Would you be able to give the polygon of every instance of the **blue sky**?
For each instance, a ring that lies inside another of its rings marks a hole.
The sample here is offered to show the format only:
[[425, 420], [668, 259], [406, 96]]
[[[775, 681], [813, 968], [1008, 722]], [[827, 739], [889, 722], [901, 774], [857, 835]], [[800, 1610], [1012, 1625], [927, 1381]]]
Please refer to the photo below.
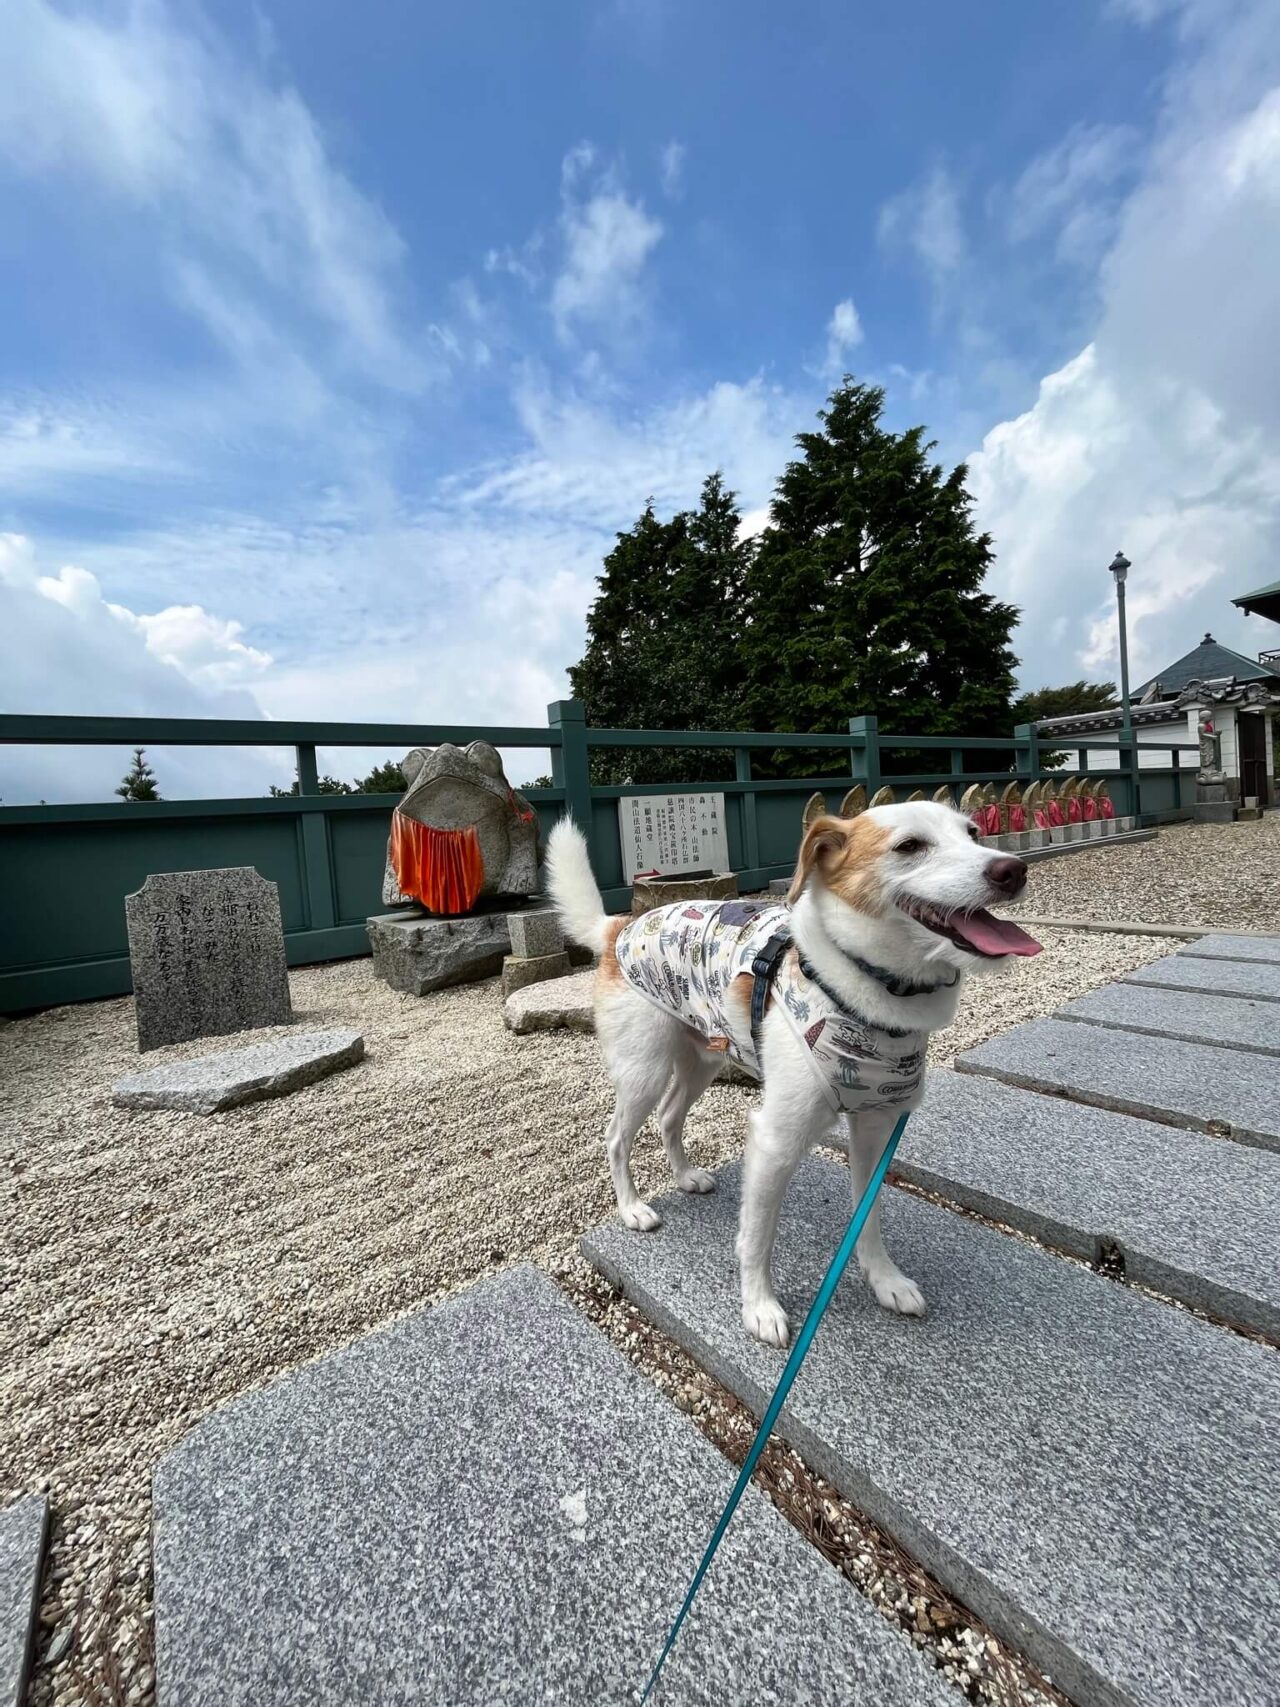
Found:
[[[1016, 640], [1026, 684], [1115, 674], [1108, 559], [1119, 544], [1131, 558], [1132, 649], [1138, 678], [1212, 631], [1250, 653], [1275, 637], [1231, 609], [1231, 595], [1280, 574], [1276, 277], [1280, 253], [1280, 11], [1248, 0], [1125, 0], [1095, 6], [614, 3], [454, 8], [328, 0], [115, 5], [9, 0], [10, 63], [0, 102], [0, 701], [2, 709], [538, 723], [578, 654], [599, 558], [647, 499], [681, 505], [721, 466], [757, 527], [790, 444], [845, 367], [884, 386], [893, 423], [927, 422], [948, 460], [969, 459], [980, 521], [996, 536], [995, 589], [1026, 612]], [[45, 755], [0, 758], [4, 798], [106, 791], [118, 755], [87, 755], [55, 785]], [[279, 758], [166, 755], [168, 792], [257, 785]]]

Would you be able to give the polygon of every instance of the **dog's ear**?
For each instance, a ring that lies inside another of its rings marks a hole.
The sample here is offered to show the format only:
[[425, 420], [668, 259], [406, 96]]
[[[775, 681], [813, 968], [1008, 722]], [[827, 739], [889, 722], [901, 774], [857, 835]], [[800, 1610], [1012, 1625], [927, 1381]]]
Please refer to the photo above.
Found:
[[832, 816], [822, 816], [811, 822], [806, 829], [801, 845], [796, 868], [787, 897], [788, 904], [793, 903], [798, 899], [815, 867], [826, 861], [843, 849], [849, 833], [849, 822]]

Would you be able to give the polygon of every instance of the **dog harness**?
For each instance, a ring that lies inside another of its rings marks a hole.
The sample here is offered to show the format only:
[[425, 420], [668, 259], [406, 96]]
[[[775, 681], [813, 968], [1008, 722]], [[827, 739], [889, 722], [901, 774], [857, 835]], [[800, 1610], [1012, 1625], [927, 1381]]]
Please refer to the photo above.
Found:
[[[786, 906], [755, 902], [673, 904], [647, 913], [625, 926], [616, 939], [615, 954], [624, 978], [639, 994], [698, 1033], [708, 1047], [726, 1052], [756, 1079], [761, 1078], [757, 1037], [771, 970], [774, 992], [834, 1113], [860, 1113], [901, 1107], [917, 1097], [924, 1073], [926, 1033], [879, 1028], [841, 1004], [790, 942], [790, 912]], [[729, 996], [735, 978], [752, 978], [753, 1002]]]

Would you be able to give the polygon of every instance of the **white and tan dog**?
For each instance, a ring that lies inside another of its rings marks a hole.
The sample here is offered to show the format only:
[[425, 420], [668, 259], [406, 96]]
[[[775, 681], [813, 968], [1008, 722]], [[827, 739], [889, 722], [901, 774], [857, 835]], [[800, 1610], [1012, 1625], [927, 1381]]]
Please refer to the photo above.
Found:
[[[782, 1202], [796, 1167], [812, 1146], [830, 1135], [836, 1107], [846, 1131], [854, 1203], [859, 1199], [898, 1116], [922, 1100], [922, 1069], [905, 1085], [877, 1087], [891, 1104], [858, 1106], [858, 1096], [831, 1097], [805, 1044], [807, 1008], [789, 991], [765, 1013], [755, 1057], [750, 1025], [751, 974], [740, 972], [724, 984], [725, 1039], [714, 1048], [680, 1003], [690, 981], [669, 975], [671, 1002], [652, 973], [648, 991], [637, 988], [631, 933], [617, 942], [632, 920], [606, 916], [582, 835], [569, 819], [552, 831], [547, 852], [548, 891], [568, 937], [600, 955], [595, 988], [596, 1028], [618, 1099], [605, 1138], [621, 1220], [639, 1232], [659, 1227], [660, 1215], [637, 1194], [629, 1162], [634, 1136], [655, 1107], [665, 1151], [678, 1186], [688, 1192], [710, 1192], [715, 1176], [689, 1164], [681, 1138], [688, 1109], [721, 1070], [725, 1048], [758, 1070], [765, 1086], [761, 1108], [752, 1115], [744, 1163], [738, 1240], [743, 1316], [747, 1330], [767, 1344], [786, 1345], [789, 1323], [771, 1285], [771, 1256]], [[906, 1039], [920, 1064], [928, 1034], [953, 1021], [964, 977], [1040, 947], [1013, 923], [993, 917], [985, 908], [1018, 897], [1027, 880], [1024, 862], [981, 846], [971, 821], [945, 805], [923, 802], [869, 809], [854, 819], [818, 818], [804, 836], [786, 910], [776, 910], [791, 939], [791, 975], [857, 1038]], [[876, 1206], [857, 1244], [858, 1262], [877, 1300], [888, 1310], [920, 1315], [925, 1304], [917, 1284], [900, 1272], [885, 1249]], [[676, 941], [675, 919], [662, 941]], [[752, 910], [737, 903], [735, 921]]]

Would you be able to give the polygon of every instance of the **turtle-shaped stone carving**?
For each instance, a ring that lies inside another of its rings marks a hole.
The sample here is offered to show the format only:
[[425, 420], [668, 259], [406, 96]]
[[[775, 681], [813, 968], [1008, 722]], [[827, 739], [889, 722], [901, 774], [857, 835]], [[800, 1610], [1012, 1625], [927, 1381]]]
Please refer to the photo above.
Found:
[[452, 915], [470, 912], [481, 898], [531, 895], [537, 888], [538, 825], [534, 808], [507, 781], [499, 754], [489, 743], [477, 740], [462, 749], [450, 743], [410, 751], [401, 762], [408, 788], [393, 814], [382, 897], [387, 906], [418, 902], [431, 913]]

